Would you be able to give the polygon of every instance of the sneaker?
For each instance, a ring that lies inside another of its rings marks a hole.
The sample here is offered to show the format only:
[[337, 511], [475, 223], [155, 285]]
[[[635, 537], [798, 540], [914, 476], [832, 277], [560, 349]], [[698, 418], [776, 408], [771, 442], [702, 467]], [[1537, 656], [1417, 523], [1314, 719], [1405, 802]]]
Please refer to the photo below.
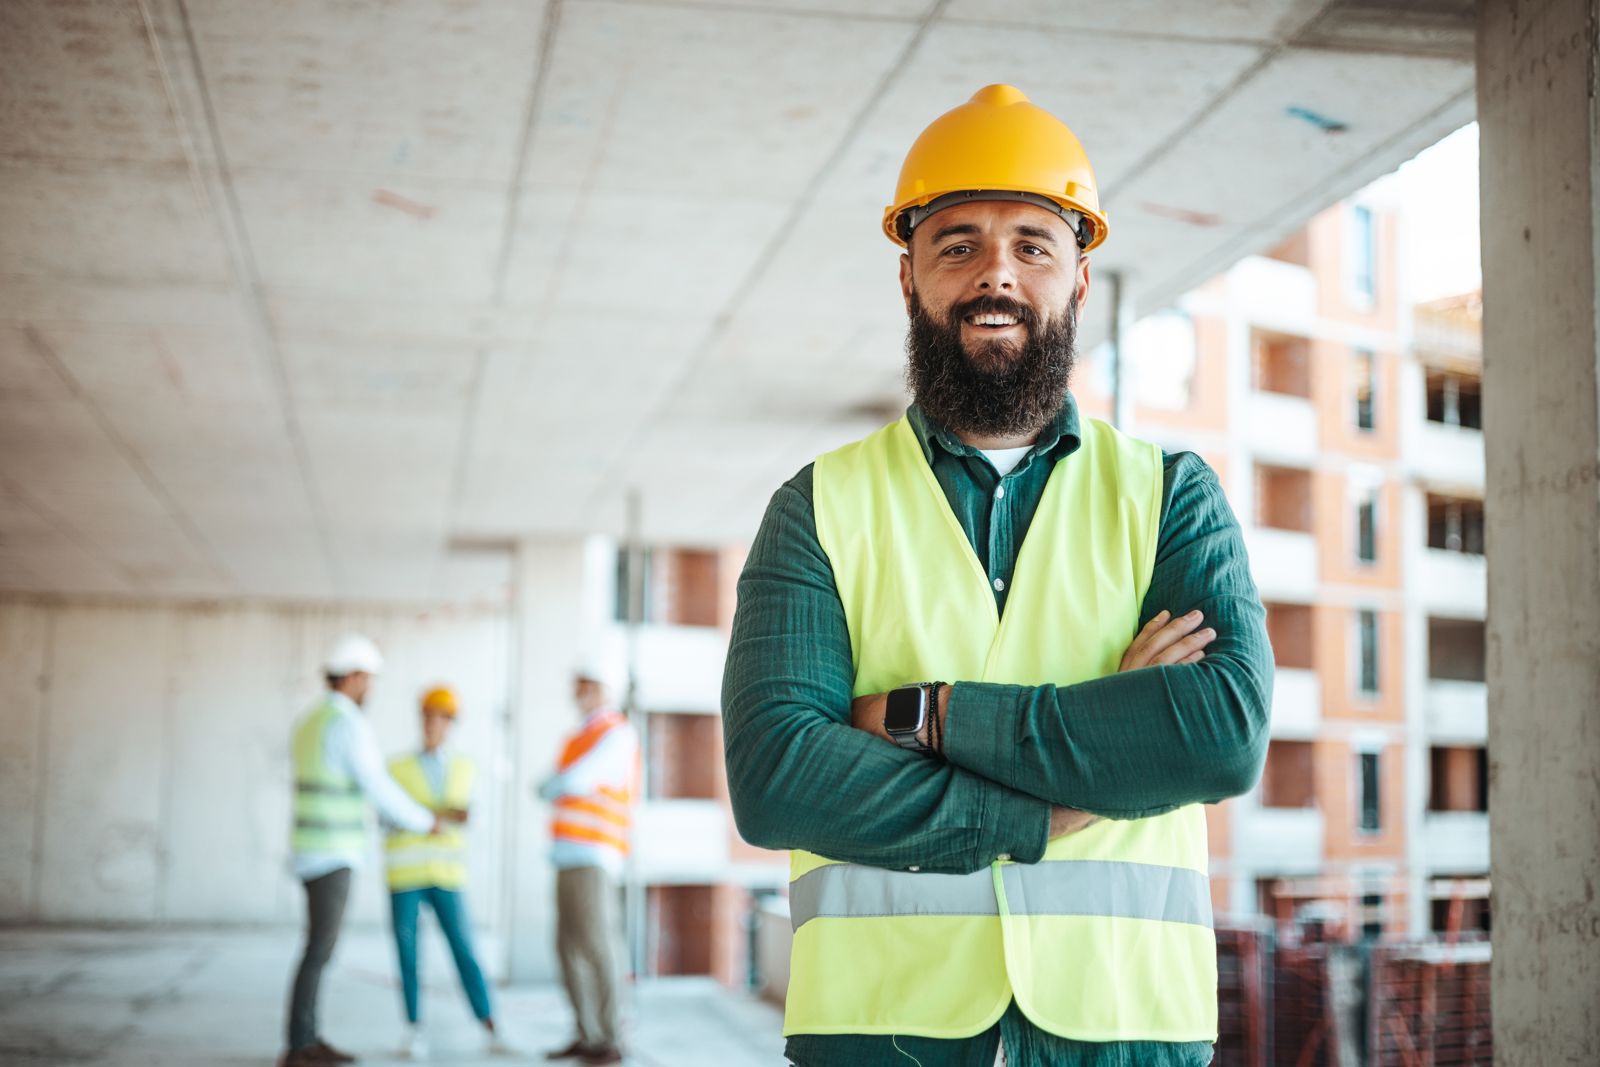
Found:
[[574, 1059], [580, 1057], [587, 1051], [581, 1040], [576, 1039], [567, 1046], [545, 1053], [544, 1059], [552, 1061], [566, 1059]]
[[400, 1058], [418, 1061], [429, 1059], [429, 1048], [425, 1034], [420, 1026], [410, 1026], [398, 1052]]
[[486, 1033], [484, 1049], [486, 1054], [493, 1056], [504, 1056], [517, 1054], [518, 1050], [513, 1044], [508, 1041], [501, 1030], [491, 1024], [485, 1024]]
[[579, 1059], [582, 1064], [589, 1065], [606, 1065], [619, 1064], [623, 1062], [623, 1056], [621, 1051], [616, 1045], [607, 1045], [587, 1048], [580, 1054]]

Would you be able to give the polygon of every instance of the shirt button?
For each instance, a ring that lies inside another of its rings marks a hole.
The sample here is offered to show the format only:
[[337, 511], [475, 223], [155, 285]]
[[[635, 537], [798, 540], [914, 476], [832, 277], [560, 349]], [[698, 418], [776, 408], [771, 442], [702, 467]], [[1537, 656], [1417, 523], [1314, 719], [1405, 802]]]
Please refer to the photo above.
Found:
[[996, 487], [995, 496], [996, 499], [1003, 499], [1005, 495], [1005, 489], [1003, 485]]
[[1002, 853], [997, 856], [997, 861], [1005, 862], [1009, 862], [1012, 858], [1009, 853]]
[[1005, 588], [1005, 583], [1003, 578], [995, 578], [993, 581], [993, 588], [997, 591], [1003, 591]]
[[920, 866], [913, 865], [908, 868], [908, 871], [915, 873], [920, 872]]

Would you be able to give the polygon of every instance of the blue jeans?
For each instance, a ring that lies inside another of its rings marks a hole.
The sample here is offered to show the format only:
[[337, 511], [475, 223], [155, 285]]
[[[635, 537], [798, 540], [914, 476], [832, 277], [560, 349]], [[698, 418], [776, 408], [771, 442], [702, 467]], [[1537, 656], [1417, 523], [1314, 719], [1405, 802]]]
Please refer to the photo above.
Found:
[[419, 912], [424, 901], [431, 907], [447, 940], [463, 987], [475, 1016], [482, 1021], [490, 1019], [492, 1014], [486, 981], [474, 954], [464, 898], [462, 892], [431, 887], [391, 893], [393, 927], [399, 960], [407, 1021], [416, 1024], [419, 1019], [419, 991], [417, 949], [417, 932]]

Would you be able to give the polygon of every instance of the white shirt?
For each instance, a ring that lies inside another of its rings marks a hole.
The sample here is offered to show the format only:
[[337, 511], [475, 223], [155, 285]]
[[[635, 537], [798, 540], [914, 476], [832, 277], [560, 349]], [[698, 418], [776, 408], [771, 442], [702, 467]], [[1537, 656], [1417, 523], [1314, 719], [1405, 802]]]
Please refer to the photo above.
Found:
[[[630, 723], [624, 722], [606, 733], [604, 737], [570, 767], [547, 778], [537, 789], [542, 800], [553, 801], [560, 796], [586, 796], [592, 794], [602, 785], [617, 787], [629, 784], [632, 780], [639, 746], [636, 731]], [[552, 842], [551, 862], [558, 870], [588, 866], [601, 866], [614, 876], [620, 876], [625, 861], [616, 850], [608, 846], [557, 839]], [[610, 710], [601, 708], [584, 718], [585, 727], [594, 717]]]
[[1008, 475], [1027, 455], [1034, 446], [1030, 444], [1016, 448], [998, 449], [980, 449], [1001, 477]]
[[[323, 757], [327, 767], [335, 772], [342, 771], [352, 777], [384, 821], [400, 828], [420, 833], [428, 832], [434, 825], [434, 814], [416, 801], [388, 775], [385, 762], [368, 723], [357, 705], [342, 693], [330, 692], [325, 701], [339, 712], [325, 729]], [[325, 851], [295, 852], [291, 864], [294, 875], [302, 880], [313, 879], [342, 868], [359, 868], [364, 856], [364, 850], [345, 852]]]

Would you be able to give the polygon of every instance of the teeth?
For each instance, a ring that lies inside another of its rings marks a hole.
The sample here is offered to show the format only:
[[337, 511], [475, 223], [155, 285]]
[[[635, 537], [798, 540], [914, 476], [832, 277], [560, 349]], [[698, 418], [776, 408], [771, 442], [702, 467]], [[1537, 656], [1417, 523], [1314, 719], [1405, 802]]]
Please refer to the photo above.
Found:
[[995, 326], [1007, 326], [1016, 324], [1018, 320], [1015, 316], [1000, 314], [979, 314], [971, 317], [971, 321], [976, 325]]

